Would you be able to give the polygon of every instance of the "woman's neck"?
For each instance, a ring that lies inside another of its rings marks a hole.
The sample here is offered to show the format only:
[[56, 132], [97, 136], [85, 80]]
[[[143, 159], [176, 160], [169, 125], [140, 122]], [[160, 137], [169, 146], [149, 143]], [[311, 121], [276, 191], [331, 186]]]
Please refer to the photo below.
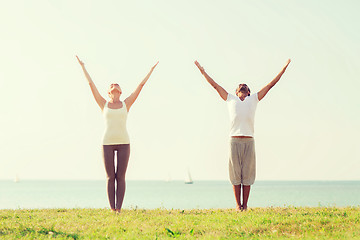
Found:
[[112, 103], [117, 103], [121, 102], [119, 98], [114, 98], [116, 99], [112, 98], [111, 98], [109, 102]]

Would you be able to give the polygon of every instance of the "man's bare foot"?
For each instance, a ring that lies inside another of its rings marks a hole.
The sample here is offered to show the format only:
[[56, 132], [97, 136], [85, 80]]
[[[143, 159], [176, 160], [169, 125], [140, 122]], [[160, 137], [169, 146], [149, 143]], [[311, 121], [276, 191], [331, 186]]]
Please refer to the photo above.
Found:
[[116, 209], [116, 213], [119, 214], [121, 213], [121, 209]]
[[247, 211], [247, 206], [242, 206], [242, 211]]
[[242, 206], [238, 206], [237, 204], [236, 209], [236, 211], [242, 211]]

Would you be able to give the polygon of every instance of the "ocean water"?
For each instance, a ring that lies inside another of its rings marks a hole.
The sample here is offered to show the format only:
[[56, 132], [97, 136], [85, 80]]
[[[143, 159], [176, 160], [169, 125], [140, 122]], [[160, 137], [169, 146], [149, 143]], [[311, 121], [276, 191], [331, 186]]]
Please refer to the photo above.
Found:
[[[182, 181], [127, 181], [127, 187], [123, 207], [127, 209], [138, 208], [152, 209], [157, 208], [177, 209], [212, 208], [234, 208], [235, 202], [231, 184], [227, 181], [196, 181], [192, 184], [186, 184]], [[0, 209], [57, 208], [109, 208], [106, 192], [106, 181], [39, 181], [25, 180], [17, 183], [1, 180], [0, 185]], [[307, 206], [360, 206], [360, 181], [257, 181], [252, 187], [249, 200], [248, 207]]]

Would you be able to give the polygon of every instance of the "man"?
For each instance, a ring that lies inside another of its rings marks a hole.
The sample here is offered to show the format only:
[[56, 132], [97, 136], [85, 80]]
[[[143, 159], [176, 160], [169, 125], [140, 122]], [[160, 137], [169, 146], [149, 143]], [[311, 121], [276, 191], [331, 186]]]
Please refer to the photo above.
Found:
[[[231, 124], [230, 133], [230, 147], [229, 170], [229, 175], [233, 188], [237, 206], [236, 209], [240, 211], [247, 210], [247, 204], [250, 191], [250, 186], [255, 182], [255, 172], [256, 168], [255, 159], [254, 132], [254, 119], [257, 103], [264, 98], [270, 89], [278, 82], [291, 61], [290, 58], [279, 74], [268, 84], [258, 92], [252, 95], [251, 96], [249, 87], [245, 84], [240, 84], [236, 90], [236, 96], [230, 94], [219, 85], [207, 74], [202, 66], [195, 60], [195, 64], [206, 79], [215, 89], [223, 100], [227, 102], [228, 106]], [[241, 187], [242, 189], [243, 202], [241, 204]]]

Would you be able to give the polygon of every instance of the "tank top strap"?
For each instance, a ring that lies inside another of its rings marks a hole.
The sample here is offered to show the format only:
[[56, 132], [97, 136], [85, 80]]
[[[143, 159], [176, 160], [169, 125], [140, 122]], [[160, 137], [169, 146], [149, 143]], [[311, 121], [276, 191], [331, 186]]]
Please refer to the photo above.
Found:
[[125, 101], [122, 101], [123, 107], [124, 108], [127, 110], [127, 107]]

